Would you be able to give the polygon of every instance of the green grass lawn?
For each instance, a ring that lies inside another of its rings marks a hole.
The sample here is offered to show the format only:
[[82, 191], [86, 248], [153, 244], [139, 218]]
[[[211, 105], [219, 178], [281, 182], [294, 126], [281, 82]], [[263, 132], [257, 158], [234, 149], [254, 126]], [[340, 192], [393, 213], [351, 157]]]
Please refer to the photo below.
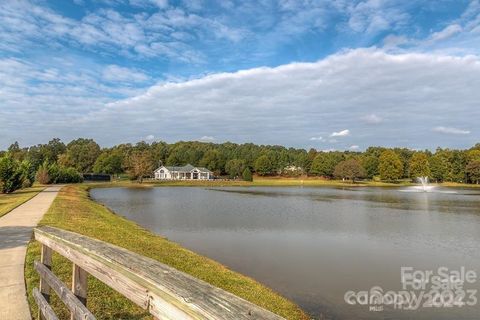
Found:
[[[307, 315], [296, 305], [273, 291], [250, 278], [237, 273], [214, 261], [186, 249], [175, 243], [148, 231], [134, 223], [123, 218], [113, 213], [105, 207], [91, 200], [88, 194], [89, 185], [76, 185], [63, 188], [40, 223], [68, 230], [105, 241], [120, 246], [137, 253], [157, 260], [205, 281], [215, 286], [222, 288], [288, 319], [308, 319]], [[101, 282], [90, 276], [88, 284], [88, 307], [98, 319], [151, 319], [147, 312], [141, 309], [119, 294], [115, 292]], [[40, 247], [37, 242], [31, 242], [28, 247], [25, 274], [29, 300], [33, 317], [37, 317], [37, 309], [31, 293], [34, 286], [38, 286], [38, 276], [33, 269], [33, 260], [40, 260]], [[69, 286], [71, 282], [71, 263], [57, 254], [53, 256], [53, 272]], [[61, 319], [69, 319], [68, 311], [53, 293], [52, 298], [52, 305]], [[110, 186], [120, 185], [114, 183]]]
[[4, 215], [17, 207], [32, 198], [45, 188], [41, 186], [36, 186], [31, 188], [21, 189], [9, 194], [0, 194], [0, 217]]

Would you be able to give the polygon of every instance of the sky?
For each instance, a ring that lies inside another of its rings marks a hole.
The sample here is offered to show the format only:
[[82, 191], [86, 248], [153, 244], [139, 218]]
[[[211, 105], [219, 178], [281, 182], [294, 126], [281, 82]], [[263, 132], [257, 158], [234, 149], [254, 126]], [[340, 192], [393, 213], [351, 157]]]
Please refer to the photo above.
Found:
[[480, 0], [242, 0], [149, 0], [13, 0], [0, 2], [0, 150], [17, 140], [22, 146], [48, 142], [54, 136], [67, 142], [78, 137], [92, 138], [105, 147], [125, 142], [194, 140], [220, 143], [225, 141], [280, 145], [321, 150], [363, 150], [370, 146], [394, 146], [432, 150], [437, 147], [468, 148], [480, 141]]

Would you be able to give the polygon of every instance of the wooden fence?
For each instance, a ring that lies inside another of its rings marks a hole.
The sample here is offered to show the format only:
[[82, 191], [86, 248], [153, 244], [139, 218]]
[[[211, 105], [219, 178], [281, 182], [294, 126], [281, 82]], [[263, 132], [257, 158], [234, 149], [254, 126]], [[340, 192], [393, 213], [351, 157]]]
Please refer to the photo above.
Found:
[[[35, 239], [42, 244], [41, 261], [35, 261], [35, 268], [40, 276], [40, 288], [33, 288], [33, 295], [39, 308], [39, 317], [48, 320], [57, 318], [49, 303], [51, 291], [55, 292], [71, 312], [71, 319], [86, 320], [96, 319], [87, 308], [87, 274], [95, 277], [150, 313], [156, 319], [180, 320], [185, 319], [265, 319], [278, 320], [283, 318], [234, 295], [152, 259], [137, 254], [111, 244], [68, 231], [45, 226], [34, 229]], [[53, 250], [73, 262], [72, 285], [71, 290], [51, 272]]]

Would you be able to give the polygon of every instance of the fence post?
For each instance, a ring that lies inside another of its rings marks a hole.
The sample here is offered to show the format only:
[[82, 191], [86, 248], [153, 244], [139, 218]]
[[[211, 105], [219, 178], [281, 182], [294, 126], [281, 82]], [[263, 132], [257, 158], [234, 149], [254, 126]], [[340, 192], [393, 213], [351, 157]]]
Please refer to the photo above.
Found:
[[[75, 295], [82, 303], [82, 304], [86, 306], [87, 302], [87, 272], [75, 264], [73, 264], [72, 281], [72, 291]], [[73, 313], [71, 316], [71, 320], [75, 320]]]
[[[45, 265], [49, 270], [51, 270], [52, 260], [52, 249], [47, 246], [44, 244], [42, 244], [41, 249], [41, 263]], [[40, 281], [39, 290], [47, 302], [50, 302], [50, 287], [45, 279], [40, 278]], [[38, 314], [38, 318], [43, 320], [44, 319], [45, 319], [39, 308]]]

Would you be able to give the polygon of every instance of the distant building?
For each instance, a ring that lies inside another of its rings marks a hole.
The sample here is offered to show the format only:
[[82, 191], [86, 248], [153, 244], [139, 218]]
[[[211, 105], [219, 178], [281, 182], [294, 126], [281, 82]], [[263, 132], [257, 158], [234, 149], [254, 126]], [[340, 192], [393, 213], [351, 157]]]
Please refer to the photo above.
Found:
[[303, 171], [303, 168], [298, 166], [292, 165], [288, 165], [290, 166], [286, 166], [283, 170], [283, 171], [288, 172]]
[[293, 165], [291, 165], [284, 167], [282, 171], [281, 169], [281, 174], [285, 175], [294, 176], [298, 176], [303, 174], [304, 172], [302, 167], [297, 166]]
[[195, 167], [189, 164], [183, 166], [162, 166], [154, 171], [154, 178], [157, 180], [206, 180], [213, 179], [213, 173], [209, 170], [205, 168], [201, 167]]

